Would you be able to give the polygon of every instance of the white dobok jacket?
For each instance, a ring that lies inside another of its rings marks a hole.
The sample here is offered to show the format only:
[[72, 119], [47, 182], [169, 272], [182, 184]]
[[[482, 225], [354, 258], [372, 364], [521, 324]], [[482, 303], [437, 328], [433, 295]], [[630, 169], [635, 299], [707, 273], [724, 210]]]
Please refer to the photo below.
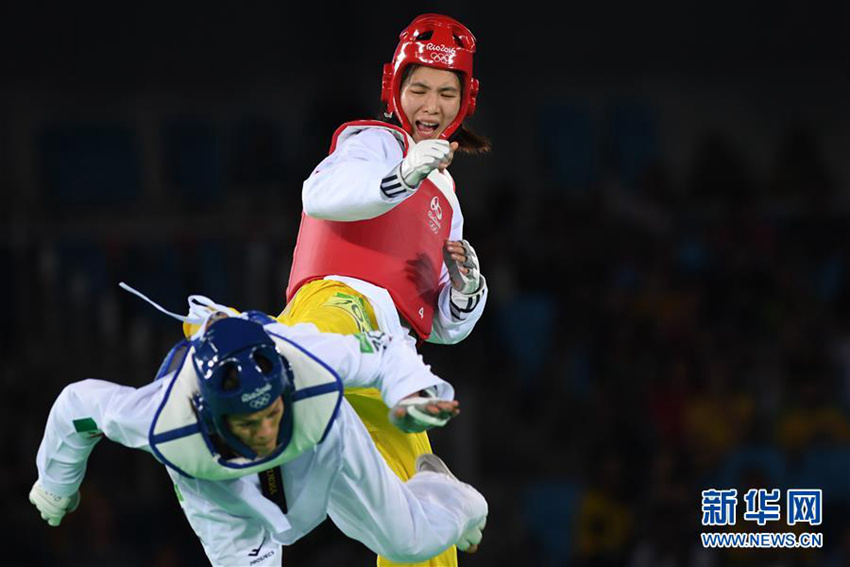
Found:
[[[209, 449], [199, 429], [189, 399], [198, 389], [191, 361], [191, 343], [175, 348], [152, 383], [138, 389], [98, 380], [87, 380], [67, 385], [52, 407], [37, 458], [39, 480], [46, 489], [62, 497], [74, 494], [82, 483], [89, 455], [102, 435], [125, 446], [150, 452], [165, 465], [176, 486], [186, 516], [214, 564], [280, 565], [280, 545], [291, 545], [329, 516], [344, 533], [366, 545], [376, 553], [400, 562], [422, 561], [455, 544], [463, 533], [486, 517], [487, 503], [475, 489], [441, 474], [421, 471], [405, 484], [388, 468], [356, 414], [342, 396], [342, 386], [379, 388], [388, 407], [420, 389], [435, 387], [439, 398], [453, 399], [454, 388], [434, 375], [410, 348], [382, 333], [349, 336], [320, 333], [310, 323], [288, 327], [275, 322], [263, 326], [293, 367], [297, 400], [284, 411], [293, 411], [294, 431], [288, 450], [268, 461], [251, 463], [241, 459], [226, 461]], [[280, 465], [288, 512], [262, 495], [257, 471]]]

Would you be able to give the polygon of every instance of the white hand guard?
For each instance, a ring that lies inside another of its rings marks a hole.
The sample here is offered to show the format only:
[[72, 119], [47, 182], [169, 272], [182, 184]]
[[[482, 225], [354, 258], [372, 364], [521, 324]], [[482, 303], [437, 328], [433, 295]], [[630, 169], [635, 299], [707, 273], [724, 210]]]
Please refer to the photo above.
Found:
[[435, 169], [439, 166], [440, 162], [447, 158], [451, 151], [450, 143], [445, 140], [423, 140], [412, 146], [400, 165], [400, 172], [403, 182], [409, 187], [416, 187]]
[[416, 191], [421, 183], [451, 152], [450, 142], [444, 140], [424, 140], [412, 145], [405, 157], [395, 169], [382, 180], [381, 191], [389, 200], [405, 193], [412, 193]]
[[[443, 251], [444, 261], [447, 267], [453, 288], [460, 293], [466, 296], [474, 295], [479, 292], [483, 282], [483, 277], [481, 276], [479, 263], [476, 252], [467, 240], [461, 240], [464, 250], [464, 254], [467, 258], [465, 262], [459, 263], [451, 258], [451, 254], [444, 248]], [[462, 274], [460, 270], [461, 265], [469, 270], [467, 274]]]
[[[404, 398], [389, 411], [389, 420], [394, 426], [406, 433], [417, 433], [429, 430], [434, 427], [443, 427], [453, 416], [451, 411], [442, 411], [436, 415], [432, 415], [427, 411], [426, 407], [442, 400], [432, 397], [418, 397]], [[405, 408], [405, 414], [401, 417], [397, 417], [396, 413], [399, 408]]]
[[80, 495], [79, 491], [68, 497], [56, 495], [48, 491], [41, 485], [39, 481], [36, 481], [29, 494], [29, 500], [39, 511], [42, 517], [50, 526], [54, 527], [59, 526], [64, 515], [74, 511], [78, 507], [80, 500]]
[[483, 530], [486, 525], [486, 516], [481, 523], [464, 533], [461, 538], [456, 544], [457, 548], [462, 551], [467, 551], [471, 545], [478, 546], [483, 538]]

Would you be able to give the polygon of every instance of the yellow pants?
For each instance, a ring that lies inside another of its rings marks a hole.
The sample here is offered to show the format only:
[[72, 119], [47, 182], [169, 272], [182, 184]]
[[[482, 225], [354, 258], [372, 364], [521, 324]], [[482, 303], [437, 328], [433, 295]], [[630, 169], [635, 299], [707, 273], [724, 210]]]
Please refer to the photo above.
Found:
[[[306, 322], [313, 323], [320, 331], [342, 334], [351, 334], [378, 329], [372, 306], [366, 298], [345, 284], [330, 280], [316, 280], [303, 286], [284, 310], [277, 318], [282, 324], [291, 325]], [[426, 433], [405, 434], [392, 425], [388, 418], [389, 408], [383, 403], [378, 389], [351, 388], [345, 390], [345, 396], [361, 419], [385, 461], [400, 479], [407, 481], [415, 472], [415, 460], [418, 455], [432, 452]], [[453, 546], [441, 554], [417, 565], [432, 567], [457, 567], [457, 549]], [[399, 565], [379, 555], [377, 566]]]

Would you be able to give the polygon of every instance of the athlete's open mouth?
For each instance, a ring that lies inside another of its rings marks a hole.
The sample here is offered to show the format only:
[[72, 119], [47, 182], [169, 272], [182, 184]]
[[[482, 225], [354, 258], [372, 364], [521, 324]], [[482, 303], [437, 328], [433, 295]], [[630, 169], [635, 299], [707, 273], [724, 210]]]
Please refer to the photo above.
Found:
[[416, 129], [422, 137], [427, 138], [433, 136], [439, 126], [439, 122], [430, 122], [416, 121], [415, 123]]

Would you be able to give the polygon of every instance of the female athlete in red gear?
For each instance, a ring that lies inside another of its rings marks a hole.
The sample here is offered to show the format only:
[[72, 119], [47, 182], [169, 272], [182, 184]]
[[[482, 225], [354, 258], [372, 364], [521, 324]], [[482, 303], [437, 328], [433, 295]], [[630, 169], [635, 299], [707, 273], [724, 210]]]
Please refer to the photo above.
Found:
[[[483, 312], [488, 290], [474, 250], [463, 237], [463, 219], [449, 167], [456, 152], [479, 153], [490, 150], [489, 142], [461, 124], [475, 110], [478, 84], [471, 71], [476, 39], [466, 27], [446, 15], [426, 14], [418, 17], [403, 31], [392, 62], [384, 66], [381, 100], [387, 104], [382, 119], [344, 123], [335, 133], [329, 154], [303, 184], [303, 212], [287, 293], [288, 305], [278, 319], [286, 325], [312, 321], [322, 332], [361, 333], [376, 330], [407, 337], [412, 349], [419, 340], [453, 345], [468, 335]], [[383, 457], [398, 476], [405, 480], [413, 476], [416, 456], [432, 452], [425, 432], [402, 433], [390, 423], [389, 411], [376, 390], [350, 389], [345, 395], [362, 419]], [[427, 565], [456, 566], [455, 548], [432, 559]], [[379, 557], [378, 565], [392, 564]]]

